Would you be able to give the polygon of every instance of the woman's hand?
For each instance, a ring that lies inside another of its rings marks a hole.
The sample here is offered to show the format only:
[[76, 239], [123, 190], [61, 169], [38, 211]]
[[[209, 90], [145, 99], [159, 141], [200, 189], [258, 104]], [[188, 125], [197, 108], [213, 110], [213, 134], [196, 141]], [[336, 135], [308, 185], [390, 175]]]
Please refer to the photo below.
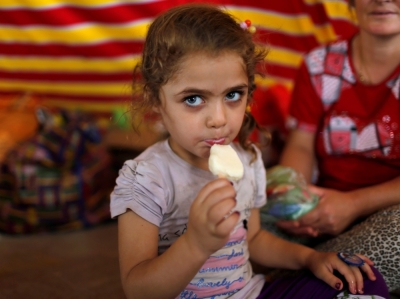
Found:
[[340, 234], [342, 232], [356, 220], [358, 216], [357, 210], [358, 206], [354, 206], [350, 193], [337, 191], [332, 189], [327, 189], [309, 185], [309, 190], [320, 197], [319, 201], [316, 207], [305, 215], [297, 220], [293, 221], [278, 221], [276, 224], [279, 228], [291, 234], [301, 236], [316, 237], [323, 234], [336, 235]]
[[225, 245], [229, 238], [231, 232], [238, 221], [240, 215], [236, 212], [231, 213], [236, 204], [236, 191], [230, 182], [226, 179], [217, 179], [204, 186], [192, 204], [189, 215], [188, 228], [184, 235], [187, 239], [193, 249], [197, 252], [199, 251], [207, 257]]
[[361, 270], [365, 273], [370, 280], [377, 280], [371, 268], [373, 262], [368, 258], [362, 255], [356, 255], [365, 261], [362, 267], [350, 266], [338, 258], [336, 253], [330, 253], [314, 251], [308, 258], [305, 266], [312, 271], [316, 277], [324, 281], [332, 287], [338, 290], [342, 290], [344, 282], [332, 273], [336, 270], [343, 275], [348, 285], [349, 291], [354, 294], [358, 293], [363, 294], [364, 281], [362, 275]]

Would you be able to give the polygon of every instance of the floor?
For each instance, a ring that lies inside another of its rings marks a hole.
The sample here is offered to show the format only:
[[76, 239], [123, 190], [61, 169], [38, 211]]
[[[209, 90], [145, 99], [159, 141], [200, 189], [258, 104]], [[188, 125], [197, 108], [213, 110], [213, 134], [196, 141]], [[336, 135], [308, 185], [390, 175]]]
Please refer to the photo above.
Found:
[[[72, 299], [125, 299], [120, 283], [118, 263], [117, 238], [117, 229], [116, 222], [111, 222], [94, 228], [74, 232], [23, 236], [0, 235], [0, 299]], [[394, 295], [390, 299], [396, 299], [400, 298]]]
[[72, 299], [89, 299], [93, 298], [100, 299], [125, 299], [120, 283], [118, 263], [117, 240], [117, 227], [115, 222], [101, 225], [95, 228], [74, 232], [25, 236], [18, 236], [0, 235], [0, 299]]

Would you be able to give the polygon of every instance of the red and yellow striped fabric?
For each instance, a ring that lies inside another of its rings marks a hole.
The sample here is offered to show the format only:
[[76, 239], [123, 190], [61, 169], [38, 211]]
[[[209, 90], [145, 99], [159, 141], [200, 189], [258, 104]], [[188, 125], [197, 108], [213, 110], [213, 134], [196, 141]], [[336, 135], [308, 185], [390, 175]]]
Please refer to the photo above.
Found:
[[[109, 112], [130, 99], [130, 83], [133, 66], [138, 60], [147, 28], [154, 16], [171, 7], [187, 2], [182, 0], [125, 0], [0, 0], [0, 93], [4, 95], [29, 91], [41, 96], [48, 105], [99, 112]], [[346, 0], [285, 0], [277, 1], [239, 0], [235, 1], [213, 0], [213, 2], [221, 5], [241, 20], [250, 19], [265, 42], [270, 43], [270, 52], [268, 60], [268, 77], [259, 81], [260, 84], [268, 86], [278, 83], [291, 88], [295, 72], [304, 53], [317, 45], [329, 42], [340, 36], [349, 35], [355, 31]]]

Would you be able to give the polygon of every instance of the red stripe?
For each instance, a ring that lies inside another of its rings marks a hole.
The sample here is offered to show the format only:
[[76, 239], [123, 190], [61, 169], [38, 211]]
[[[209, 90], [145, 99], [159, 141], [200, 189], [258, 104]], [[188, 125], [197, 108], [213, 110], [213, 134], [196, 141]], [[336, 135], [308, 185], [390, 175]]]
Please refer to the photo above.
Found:
[[[0, 78], [5, 78], [8, 80], [23, 80], [34, 83], [35, 82], [64, 82], [88, 84], [89, 83], [120, 83], [129, 86], [132, 80], [132, 72], [120, 73], [109, 73], [105, 74], [93, 73], [56, 73], [48, 72], [44, 73], [34, 72], [6, 72], [0, 71]], [[267, 75], [283, 77], [290, 79], [293, 79], [296, 71], [296, 68], [273, 63], [268, 63], [266, 67]]]
[[[100, 83], [104, 82], [113, 83], [130, 84], [132, 80], [132, 72], [120, 73], [109, 73], [105, 74], [93, 73], [56, 73], [48, 72], [44, 73], [34, 72], [4, 72], [0, 71], [0, 78], [7, 78], [7, 80], [25, 80], [29, 82], [56, 82], [87, 83], [91, 83], [96, 82]], [[267, 75], [280, 76], [278, 77], [294, 78], [295, 68], [273, 63], [269, 63], [266, 67]]]
[[80, 83], [89, 82], [108, 82], [112, 83], [119, 82], [130, 82], [132, 79], [132, 71], [128, 72], [108, 73], [103, 74], [101, 73], [91, 73], [87, 72], [73, 73], [63, 72], [65, 73], [45, 72], [12, 72], [0, 71], [0, 78], [7, 78], [7, 80], [24, 80], [34, 82], [40, 81], [49, 82], [58, 82], [62, 81], [69, 82], [76, 82]]
[[[116, 4], [115, 6], [94, 8], [66, 6], [41, 10], [36, 10], [24, 8], [20, 8], [7, 10], [0, 10], [0, 25], [28, 26], [31, 25], [63, 26], [74, 25], [89, 22], [107, 24], [124, 24], [124, 23], [145, 18], [151, 18], [169, 8], [184, 3], [188, 1], [181, 0], [179, 1], [164, 1], [134, 4]], [[306, 5], [302, 1], [294, 0], [279, 1], [240, 0], [233, 2], [230, 0], [212, 0], [211, 2], [224, 6], [228, 6], [232, 5], [255, 9], [261, 9], [270, 12], [295, 15], [300, 14], [309, 14], [316, 24], [322, 24], [327, 22], [328, 18], [322, 4]], [[190, 1], [193, 2], [205, 2], [203, 1]]]
[[281, 31], [268, 31], [260, 28], [257, 32], [257, 37], [261, 43], [265, 43], [265, 44], [274, 46], [275, 47], [285, 48], [292, 51], [297, 52], [303, 53], [308, 51], [318, 45], [319, 45], [314, 35], [308, 34], [310, 35], [292, 35], [285, 33]]
[[358, 31], [358, 27], [354, 25], [349, 21], [345, 20], [341, 20], [335, 19], [336, 20], [331, 20], [331, 23], [334, 28], [335, 32], [340, 38], [345, 39], [349, 38], [353, 35]]
[[135, 20], [146, 18], [154, 18], [155, 15], [173, 6], [174, 1], [163, 1], [161, 2], [154, 2], [134, 5], [130, 4], [124, 4], [108, 7], [92, 8], [72, 7], [66, 6], [41, 10], [35, 10], [23, 8], [22, 9], [0, 10], [0, 25], [6, 25], [23, 26], [34, 25], [63, 26], [74, 25], [89, 22], [105, 24], [121, 24]]
[[[130, 101], [131, 97], [129, 94], [122, 96], [109, 96], [99, 95], [93, 96], [64, 94], [42, 93], [35, 92], [34, 95], [43, 100], [62, 100], [66, 99], [75, 103], [84, 102], [89, 102], [109, 103], [111, 104], [124, 102], [127, 103]], [[0, 96], [12, 96], [21, 94], [20, 90], [10, 90], [6, 91], [0, 91]]]
[[297, 72], [297, 68], [289, 67], [272, 63], [268, 63], [267, 67], [266, 65], [267, 76], [279, 77], [287, 79], [292, 80], [295, 78]]
[[143, 47], [143, 42], [137, 41], [112, 41], [93, 45], [80, 45], [50, 44], [41, 45], [35, 44], [11, 43], [0, 43], [0, 50], [2, 55], [19, 56], [39, 56], [54, 57], [75, 56], [97, 58], [107, 57], [109, 58], [128, 55], [141, 52]]

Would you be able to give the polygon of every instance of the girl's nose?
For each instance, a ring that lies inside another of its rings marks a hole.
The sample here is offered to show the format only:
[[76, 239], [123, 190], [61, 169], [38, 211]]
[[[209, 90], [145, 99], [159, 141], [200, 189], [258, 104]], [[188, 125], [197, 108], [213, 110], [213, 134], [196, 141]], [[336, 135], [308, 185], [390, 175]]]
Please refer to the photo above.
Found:
[[210, 128], [219, 128], [225, 126], [227, 121], [226, 110], [224, 103], [219, 103], [210, 107], [209, 114], [207, 118], [207, 126]]

